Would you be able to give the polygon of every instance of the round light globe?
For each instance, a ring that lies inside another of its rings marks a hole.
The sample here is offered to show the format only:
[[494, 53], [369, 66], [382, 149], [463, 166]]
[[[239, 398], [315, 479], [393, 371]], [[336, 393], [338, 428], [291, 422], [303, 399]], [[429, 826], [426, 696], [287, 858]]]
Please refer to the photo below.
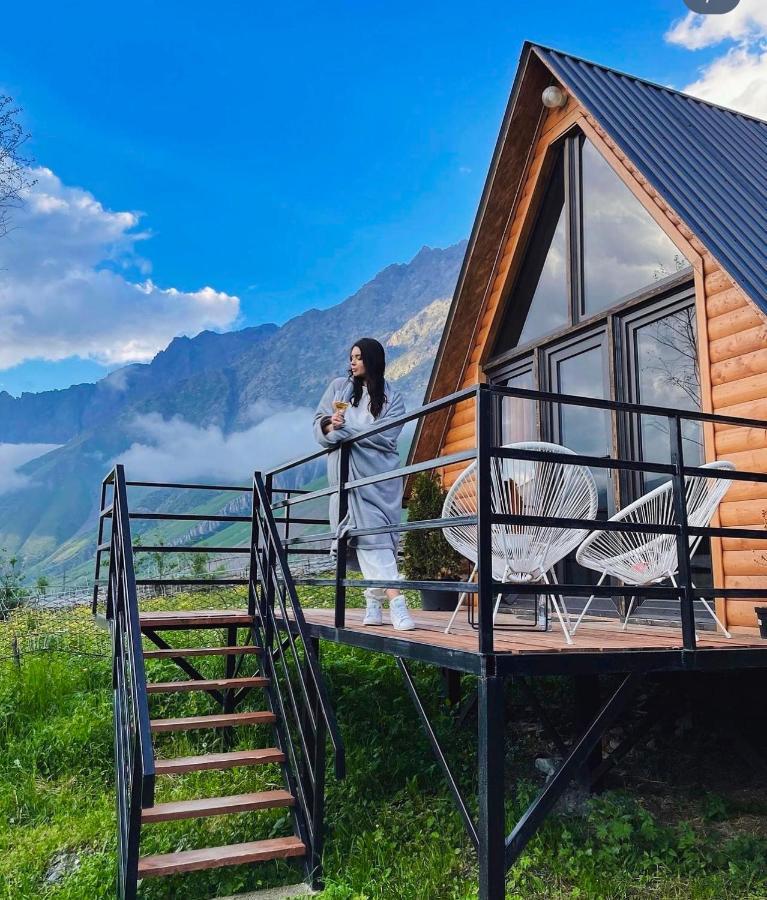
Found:
[[542, 102], [545, 108], [554, 109], [564, 107], [568, 98], [566, 93], [559, 87], [555, 85], [549, 85], [542, 93]]

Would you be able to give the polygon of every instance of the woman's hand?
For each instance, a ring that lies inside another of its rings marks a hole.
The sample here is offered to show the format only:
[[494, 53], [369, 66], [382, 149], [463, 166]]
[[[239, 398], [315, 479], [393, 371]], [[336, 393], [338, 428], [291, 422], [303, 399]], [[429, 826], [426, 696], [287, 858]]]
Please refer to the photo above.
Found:
[[333, 428], [341, 428], [345, 423], [345, 418], [342, 412], [338, 411], [333, 413], [330, 419], [331, 424]]

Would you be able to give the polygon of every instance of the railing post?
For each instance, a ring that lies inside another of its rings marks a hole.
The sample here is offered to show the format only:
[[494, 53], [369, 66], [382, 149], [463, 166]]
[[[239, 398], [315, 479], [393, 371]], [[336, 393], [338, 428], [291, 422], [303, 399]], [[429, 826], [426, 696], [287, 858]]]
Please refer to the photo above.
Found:
[[477, 439], [476, 464], [477, 474], [477, 535], [478, 539], [477, 580], [478, 587], [477, 598], [479, 633], [479, 653], [493, 653], [493, 612], [492, 527], [490, 516], [492, 512], [491, 474], [493, 462], [491, 452], [494, 438], [493, 405], [493, 395], [486, 384], [478, 384], [475, 403], [475, 431]]
[[[276, 548], [268, 530], [264, 528], [265, 534], [265, 545], [262, 549], [265, 555], [263, 561], [265, 569], [261, 612], [264, 631], [265, 652], [271, 653], [274, 635], [273, 621], [274, 615], [274, 597], [275, 593], [274, 576], [276, 569]], [[267, 474], [264, 487], [270, 512], [273, 499], [273, 475]], [[264, 510], [264, 515], [268, 514]]]
[[504, 710], [504, 678], [483, 672], [478, 681], [478, 764], [479, 818], [478, 822], [479, 890], [480, 900], [503, 900], [505, 880], [505, 794], [504, 787], [505, 733]]
[[672, 481], [674, 510], [677, 527], [676, 535], [678, 570], [678, 585], [681, 591], [680, 599], [683, 646], [685, 650], [696, 650], [694, 606], [694, 596], [691, 578], [690, 544], [687, 513], [686, 482], [684, 472], [682, 421], [679, 416], [669, 416], [669, 425], [671, 462], [675, 469]]
[[[345, 535], [338, 538], [337, 543], [336, 571], [335, 580], [335, 628], [341, 628], [345, 627], [346, 588], [344, 583], [347, 576], [347, 551], [348, 539]], [[349, 462], [350, 446], [345, 442], [341, 442], [339, 450], [338, 523], [342, 522], [348, 512], [348, 491], [346, 484], [349, 478]]]
[[[258, 577], [257, 555], [260, 551], [259, 531], [260, 501], [256, 485], [254, 472], [252, 494], [252, 514], [249, 561], [248, 594], [248, 615], [256, 616], [256, 606], [259, 598], [257, 589]], [[263, 611], [259, 606], [259, 612], [263, 616]]]
[[[310, 694], [316, 725], [316, 733], [314, 739], [312, 764], [314, 775], [314, 784], [312, 814], [312, 823], [313, 841], [311, 857], [312, 887], [316, 890], [322, 889], [322, 860], [324, 829], [326, 755], [326, 742], [327, 734], [326, 725], [322, 712], [319, 695], [310, 674], [307, 672], [307, 683], [310, 687]], [[313, 637], [311, 643], [318, 665], [320, 660], [320, 641]]]
[[107, 486], [106, 479], [101, 484], [99, 511], [99, 520], [97, 536], [97, 545], [95, 575], [92, 602], [92, 615], [96, 615], [98, 607], [99, 584], [101, 568], [101, 557], [102, 553], [101, 546], [103, 539], [105, 518], [102, 513], [104, 508]]

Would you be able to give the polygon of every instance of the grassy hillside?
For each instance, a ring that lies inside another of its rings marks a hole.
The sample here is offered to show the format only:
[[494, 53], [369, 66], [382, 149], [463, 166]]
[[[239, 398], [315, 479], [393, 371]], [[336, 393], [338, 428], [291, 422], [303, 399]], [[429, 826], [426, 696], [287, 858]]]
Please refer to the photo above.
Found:
[[[507, 896], [519, 900], [569, 898], [695, 898], [715, 900], [767, 897], [767, 808], [764, 786], [742, 767], [732, 767], [728, 747], [680, 718], [653, 745], [629, 757], [607, 792], [576, 812], [552, 818], [509, 877]], [[114, 896], [115, 844], [110, 676], [106, 635], [92, 630], [86, 610], [70, 615], [69, 628], [92, 657], [57, 653], [23, 655], [20, 668], [0, 660], [0, 900], [107, 900]], [[328, 837], [325, 854], [326, 900], [471, 900], [477, 892], [475, 860], [392, 659], [326, 644], [322, 657], [348, 749], [348, 779], [339, 785], [329, 774]], [[511, 690], [507, 761], [509, 826], [541, 783], [532, 759], [551, 750], [523, 696]], [[219, 871], [145, 883], [142, 898], [202, 900], [246, 889], [299, 880], [285, 865]], [[272, 816], [245, 816], [157, 826], [149, 833], [149, 849], [162, 850], [282, 834], [285, 826], [277, 810]], [[457, 730], [443, 700], [437, 671], [417, 666], [417, 679], [467, 794], [475, 788], [475, 722]], [[182, 794], [258, 790], [277, 783], [278, 772], [248, 770], [240, 774], [202, 773], [161, 787], [161, 799]], [[18, 618], [0, 625], [0, 657], [5, 656], [9, 631], [31, 628], [40, 636], [50, 627], [54, 645], [72, 646], [59, 618], [21, 611]], [[568, 683], [553, 678], [544, 689], [551, 715], [567, 730], [571, 705]], [[168, 735], [163, 753], [184, 753], [188, 736]], [[154, 679], [173, 671], [169, 663], [157, 661]], [[206, 698], [188, 699], [203, 708]], [[244, 744], [259, 737], [246, 733]]]

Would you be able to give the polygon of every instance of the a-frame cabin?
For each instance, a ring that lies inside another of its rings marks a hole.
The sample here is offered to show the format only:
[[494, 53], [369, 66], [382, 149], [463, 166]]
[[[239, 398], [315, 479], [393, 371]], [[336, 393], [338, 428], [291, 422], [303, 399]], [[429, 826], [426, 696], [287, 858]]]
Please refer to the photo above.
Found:
[[[692, 676], [701, 675], [712, 723], [725, 727], [756, 709], [767, 665], [767, 643], [755, 628], [714, 629], [706, 597], [715, 599], [729, 626], [754, 626], [754, 596], [767, 607], [767, 356], [767, 213], [767, 124], [548, 49], [526, 44], [424, 405], [254, 477], [252, 488], [130, 481], [119, 464], [102, 483], [93, 611], [113, 633], [120, 898], [134, 899], [140, 878], [287, 859], [301, 860], [305, 879], [317, 887], [322, 879], [326, 753], [330, 748], [338, 778], [344, 773], [344, 744], [321, 666], [321, 641], [393, 656], [475, 852], [481, 900], [503, 900], [505, 877], [574, 777], [595, 788], [650, 724], [666, 720], [662, 702], [625, 732], [612, 753], [604, 738], [619, 718], [636, 718], [638, 686], [652, 682], [662, 697], [692, 692]], [[561, 745], [564, 759], [506, 835], [506, 687], [553, 675], [573, 677], [579, 736]], [[251, 523], [247, 547], [204, 545], [205, 553], [240, 554], [249, 561], [245, 578], [136, 577], [133, 553], [199, 553], [203, 545], [143, 546], [131, 543], [132, 519]], [[461, 529], [463, 555], [475, 565], [472, 579], [372, 581], [349, 576], [348, 540], [361, 535]], [[325, 513], [332, 501], [343, 514], [353, 492], [374, 483], [440, 469], [449, 484], [471, 464], [473, 483], [462, 510], [444, 507], [440, 516], [336, 533]], [[476, 806], [466, 800], [413, 678], [411, 661], [442, 668], [451, 700], [458, 701], [461, 676], [476, 678]], [[444, 589], [460, 599], [455, 612], [415, 610], [416, 630], [365, 626], [363, 608], [347, 596], [370, 586], [415, 591]], [[278, 765], [283, 788], [265, 791], [257, 778], [244, 795], [168, 797], [166, 775]], [[151, 511], [127, 498], [135, 487], [251, 494], [252, 516]], [[349, 467], [354, 444], [414, 421], [418, 424], [409, 464], [359, 479]], [[238, 843], [174, 850], [155, 823], [253, 812]], [[600, 583], [576, 559], [593, 535], [644, 535], [645, 555], [612, 554], [634, 570], [603, 568]], [[674, 515], [663, 522], [602, 521], [656, 486]], [[672, 619], [626, 630], [635, 597], [668, 602]], [[178, 756], [169, 734], [221, 731], [220, 753], [206, 737], [194, 755]], [[324, 487], [302, 481], [320, 459], [338, 452], [338, 483]], [[694, 521], [688, 508], [693, 480], [721, 485], [702, 517]], [[284, 835], [266, 838], [265, 809], [289, 807]], [[178, 700], [169, 719], [157, 699], [192, 692], [208, 705], [191, 709]], [[590, 596], [606, 602], [581, 628], [575, 601]], [[301, 558], [324, 558], [333, 539], [339, 548], [330, 569], [303, 569]], [[165, 609], [140, 609], [138, 587], [162, 591]], [[200, 587], [199, 609], [178, 608], [172, 591]], [[586, 505], [541, 504], [538, 499], [574, 495], [578, 484]], [[241, 725], [269, 726], [256, 745]], [[699, 464], [725, 459], [735, 467], [714, 473]], [[311, 606], [314, 589], [327, 589], [331, 601]], [[165, 665], [172, 662], [187, 678], [168, 681]], [[713, 674], [725, 672], [727, 682], [712, 696]], [[542, 440], [557, 446], [531, 450], [518, 442]], [[220, 585], [245, 589], [219, 600]], [[524, 467], [549, 454], [555, 465]], [[614, 609], [628, 599], [622, 626]], [[534, 531], [551, 525], [546, 543]], [[578, 535], [578, 551], [561, 530]], [[647, 575], [653, 557], [665, 565]], [[540, 547], [560, 554], [542, 560]], [[512, 610], [498, 612], [505, 594]]]
[[[764, 419], [767, 414], [767, 123], [561, 52], [528, 43], [523, 52], [425, 399], [430, 401], [481, 381], [523, 388]], [[508, 401], [503, 428], [505, 441], [549, 439], [585, 454], [667, 462], [669, 441], [662, 425], [645, 417], [607, 418], [600, 410], [543, 411], [532, 401]], [[742, 470], [767, 472], [767, 430], [690, 423], [684, 455], [701, 462], [727, 458]], [[762, 542], [728, 538], [710, 543], [713, 583], [730, 588], [767, 588], [767, 556]], [[472, 400], [420, 422], [410, 461], [451, 454], [475, 446], [475, 414]], [[731, 486], [717, 514], [722, 526], [767, 527], [767, 485], [740, 481]], [[602, 515], [616, 511], [653, 485], [652, 475], [618, 478], [604, 470], [597, 474]], [[731, 625], [756, 625], [753, 603], [719, 600], [719, 613]], [[541, 97], [548, 86], [561, 88], [563, 106], [546, 107]], [[463, 466], [446, 468], [444, 480], [450, 486]]]

